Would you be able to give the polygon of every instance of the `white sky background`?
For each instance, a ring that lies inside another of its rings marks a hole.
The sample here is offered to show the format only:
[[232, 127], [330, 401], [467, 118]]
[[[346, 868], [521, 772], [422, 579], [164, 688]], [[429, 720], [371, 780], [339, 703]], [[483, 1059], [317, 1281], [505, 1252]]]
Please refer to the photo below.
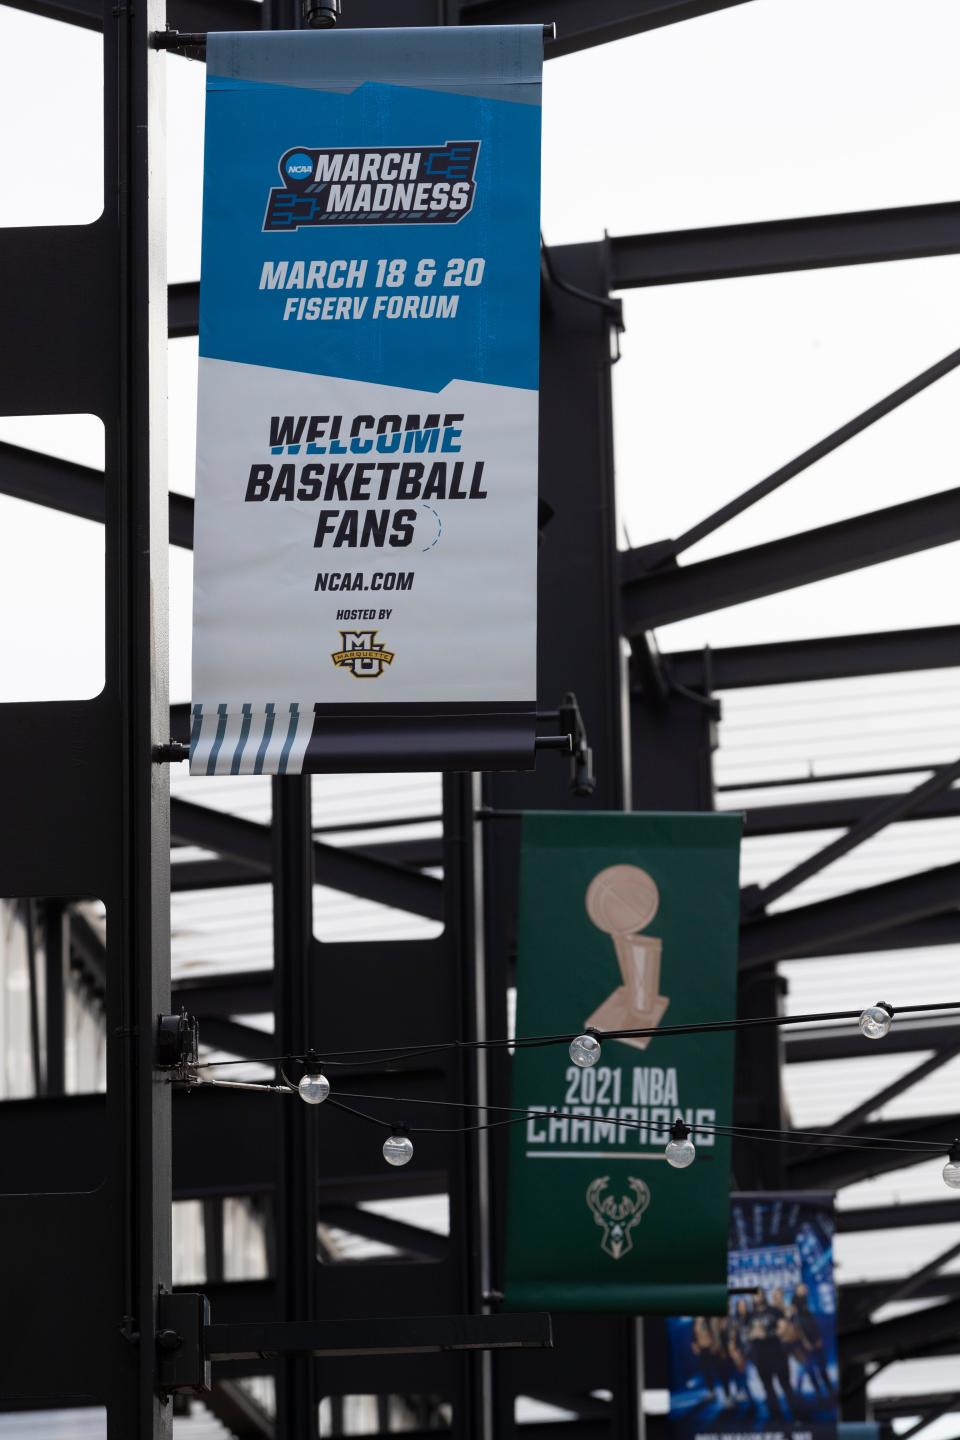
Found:
[[[544, 91], [544, 230], [551, 245], [628, 233], [957, 198], [955, 144], [960, 118], [955, 59], [960, 47], [960, 6], [950, 0], [754, 0], [747, 5], [548, 63]], [[634, 545], [676, 533], [959, 344], [951, 295], [960, 276], [960, 256], [940, 259], [627, 292], [624, 357], [614, 373], [622, 531]], [[95, 693], [101, 676], [100, 533], [95, 526], [3, 499], [0, 503], [0, 606], [15, 621], [0, 630], [0, 699]], [[16, 223], [35, 154], [60, 156], [57, 182], [41, 200], [49, 223], [88, 221], [101, 204], [98, 36], [0, 8], [0, 224]], [[955, 485], [958, 376], [952, 376], [690, 552], [690, 561]], [[946, 622], [956, 615], [956, 545], [664, 628], [662, 648], [725, 644]], [[169, 279], [198, 276], [203, 66], [169, 59]], [[170, 474], [173, 489], [192, 490], [196, 342], [170, 344]], [[96, 424], [0, 421], [0, 437], [99, 464]], [[189, 696], [189, 556], [173, 554], [172, 674], [175, 699]]]

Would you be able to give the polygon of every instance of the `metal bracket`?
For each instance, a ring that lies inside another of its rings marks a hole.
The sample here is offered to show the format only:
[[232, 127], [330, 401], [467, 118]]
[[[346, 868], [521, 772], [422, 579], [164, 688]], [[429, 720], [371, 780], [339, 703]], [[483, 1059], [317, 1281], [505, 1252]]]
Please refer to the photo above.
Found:
[[[150, 42], [153, 49], [173, 51], [191, 59], [205, 59], [207, 32], [182, 32], [169, 28], [151, 33]], [[340, 13], [340, 0], [302, 0], [304, 27], [308, 29], [329, 29], [335, 26]], [[556, 39], [556, 22], [550, 22], [543, 25], [543, 38], [545, 44]], [[603, 303], [611, 307], [620, 306], [620, 301], [606, 299]]]
[[155, 763], [177, 763], [190, 759], [190, 748], [188, 744], [171, 740], [164, 744], [159, 744], [153, 747], [152, 758]]
[[212, 1388], [211, 1363], [206, 1357], [204, 1343], [205, 1327], [209, 1325], [209, 1302], [203, 1294], [161, 1292], [158, 1297], [158, 1317], [155, 1341], [157, 1360], [157, 1389], [162, 1393], [178, 1392], [199, 1393], [209, 1392]]
[[195, 1070], [198, 1062], [199, 1036], [197, 1020], [182, 1007], [179, 1014], [158, 1015], [155, 1054], [155, 1063], [158, 1068], [169, 1069], [176, 1072], [178, 1079], [188, 1083], [196, 1082]]
[[558, 722], [559, 735], [536, 736], [535, 749], [559, 749], [570, 757], [570, 789], [575, 796], [584, 797], [591, 795], [595, 789], [596, 781], [593, 765], [593, 755], [577, 699], [573, 692], [568, 692], [556, 711], [537, 712], [537, 720]]
[[255, 1359], [265, 1356], [306, 1355], [330, 1357], [553, 1347], [551, 1317], [544, 1313], [518, 1313], [505, 1315], [461, 1315], [394, 1317], [304, 1322], [270, 1322], [208, 1325], [204, 1339], [206, 1353], [216, 1362]]

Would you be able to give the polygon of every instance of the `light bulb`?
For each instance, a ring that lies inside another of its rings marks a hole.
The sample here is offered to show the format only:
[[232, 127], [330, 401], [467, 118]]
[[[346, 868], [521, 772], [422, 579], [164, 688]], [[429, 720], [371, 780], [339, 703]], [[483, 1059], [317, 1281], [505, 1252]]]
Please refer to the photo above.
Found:
[[943, 1169], [942, 1173], [945, 1184], [950, 1188], [960, 1190], [960, 1141], [955, 1140], [949, 1152], [948, 1160]]
[[581, 1068], [588, 1068], [594, 1066], [600, 1058], [601, 1050], [601, 1043], [594, 1035], [585, 1033], [575, 1038], [569, 1046], [569, 1055], [574, 1064]]
[[391, 1134], [383, 1144], [382, 1151], [385, 1160], [392, 1166], [401, 1166], [407, 1164], [412, 1158], [414, 1151], [413, 1143], [407, 1136], [398, 1134]]
[[679, 1118], [674, 1124], [671, 1133], [671, 1138], [665, 1148], [665, 1155], [668, 1163], [674, 1168], [682, 1169], [692, 1165], [696, 1154], [695, 1147], [690, 1138], [690, 1130]]
[[328, 1078], [317, 1070], [303, 1075], [298, 1084], [298, 1092], [302, 1100], [311, 1105], [316, 1105], [324, 1102], [329, 1096], [331, 1087]]
[[879, 1002], [875, 1005], [867, 1008], [861, 1013], [858, 1024], [860, 1031], [865, 1037], [874, 1040], [883, 1038], [890, 1032], [894, 1010], [885, 1002]]

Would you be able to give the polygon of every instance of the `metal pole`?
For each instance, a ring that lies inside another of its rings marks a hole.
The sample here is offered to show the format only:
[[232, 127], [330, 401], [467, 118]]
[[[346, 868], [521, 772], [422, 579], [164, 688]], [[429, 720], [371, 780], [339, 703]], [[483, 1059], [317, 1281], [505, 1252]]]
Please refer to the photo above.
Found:
[[65, 906], [61, 901], [49, 900], [43, 905], [43, 919], [45, 970], [45, 1002], [46, 1094], [61, 1095], [65, 1092], [65, 1008], [69, 961], [69, 917]]
[[30, 898], [21, 901], [21, 913], [24, 930], [28, 978], [30, 1036], [31, 1044], [31, 1057], [34, 1087], [34, 1094], [38, 1097], [46, 1092], [39, 1017], [40, 1004], [34, 904]]
[[[313, 874], [310, 777], [275, 777], [272, 782], [274, 866], [273, 883], [274, 929], [274, 1004], [277, 1053], [303, 1053], [311, 1046], [310, 1020], [314, 1012], [311, 966]], [[293, 1097], [278, 1117], [279, 1152], [275, 1198], [279, 1311], [286, 1321], [315, 1320], [317, 1252], [317, 1110]], [[286, 1356], [277, 1363], [277, 1440], [314, 1440], [318, 1433], [318, 1403], [313, 1362], [307, 1357]]]

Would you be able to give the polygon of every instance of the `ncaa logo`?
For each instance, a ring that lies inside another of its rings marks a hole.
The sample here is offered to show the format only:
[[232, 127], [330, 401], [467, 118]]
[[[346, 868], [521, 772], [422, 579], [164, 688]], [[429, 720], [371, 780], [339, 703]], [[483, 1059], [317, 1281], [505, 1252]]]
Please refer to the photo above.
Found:
[[309, 179], [313, 173], [313, 162], [311, 156], [303, 152], [295, 152], [288, 156], [284, 166], [285, 176], [294, 182]]

